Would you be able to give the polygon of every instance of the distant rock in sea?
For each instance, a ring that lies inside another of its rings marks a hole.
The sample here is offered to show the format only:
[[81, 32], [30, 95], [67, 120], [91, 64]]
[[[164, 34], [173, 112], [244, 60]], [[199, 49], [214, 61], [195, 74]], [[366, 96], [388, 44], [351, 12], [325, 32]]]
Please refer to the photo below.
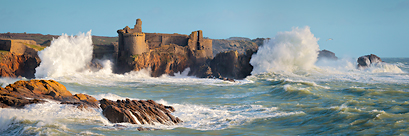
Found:
[[368, 55], [362, 56], [357, 59], [358, 64], [358, 68], [363, 68], [368, 67], [372, 64], [381, 63], [382, 61], [382, 59], [376, 55], [372, 54]]
[[335, 53], [331, 52], [332, 51], [326, 50], [325, 49], [320, 51], [319, 50], [318, 59], [318, 60], [325, 59], [334, 60], [338, 60], [338, 57], [335, 56]]

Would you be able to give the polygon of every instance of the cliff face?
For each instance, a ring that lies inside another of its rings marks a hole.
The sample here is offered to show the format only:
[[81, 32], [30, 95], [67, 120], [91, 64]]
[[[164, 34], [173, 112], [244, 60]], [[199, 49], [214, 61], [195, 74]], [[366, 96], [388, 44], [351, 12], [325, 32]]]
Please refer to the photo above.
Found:
[[256, 50], [257, 50], [259, 46], [262, 46], [264, 39], [259, 39], [261, 38], [251, 40], [247, 38], [248, 39], [243, 38], [231, 37], [232, 38], [224, 39], [213, 39], [213, 51], [215, 54], [216, 55], [218, 53], [228, 51], [237, 50], [238, 53], [241, 54], [245, 53], [247, 49]]
[[189, 60], [188, 55], [188, 50], [186, 47], [182, 47], [172, 44], [173, 45], [164, 46], [139, 55], [135, 55], [127, 59], [131, 59], [129, 65], [130, 65], [129, 69], [134, 71], [138, 71], [145, 68], [151, 68], [151, 76], [156, 77], [158, 77], [164, 74], [173, 75], [174, 75], [174, 73], [182, 72], [191, 64], [191, 60]]
[[35, 75], [35, 69], [40, 63], [41, 62], [38, 56], [33, 56], [29, 54], [25, 54], [19, 55], [14, 53], [3, 51], [0, 55], [0, 77], [20, 77], [18, 76], [29, 78], [35, 78], [34, 73]]
[[236, 51], [228, 51], [217, 54], [215, 58], [210, 62], [210, 67], [214, 76], [217, 77], [221, 76], [223, 77], [237, 79], [242, 79], [250, 75], [252, 70], [253, 70], [253, 66], [249, 64], [252, 55], [256, 52], [252, 50], [247, 50], [244, 54], [240, 54]]

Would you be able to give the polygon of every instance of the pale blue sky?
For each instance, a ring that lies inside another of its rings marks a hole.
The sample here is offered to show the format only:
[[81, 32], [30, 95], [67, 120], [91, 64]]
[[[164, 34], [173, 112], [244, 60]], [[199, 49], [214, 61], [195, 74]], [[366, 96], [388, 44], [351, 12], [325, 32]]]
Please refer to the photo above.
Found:
[[[91, 30], [93, 35], [106, 36], [117, 36], [116, 30], [129, 26], [133, 27], [137, 18], [141, 18], [143, 22], [142, 31], [146, 32], [190, 34], [194, 30], [203, 30], [204, 36], [216, 39], [222, 39], [235, 36], [254, 38], [261, 37], [274, 37], [278, 31], [291, 31], [292, 27], [299, 27], [310, 26], [312, 32], [319, 40], [320, 49], [327, 49], [335, 52], [338, 57], [357, 57], [372, 53], [381, 57], [409, 57], [409, 0], [359, 0], [334, 0], [328, 1], [308, 0], [288, 0], [284, 1], [266, 0], [218, 0], [204, 1], [188, 0], [184, 1], [180, 0], [176, 1], [167, 0], [161, 1], [152, 0], [134, 1], [105, 1], [71, 0], [67, 1], [1, 0], [0, 7], [0, 33], [10, 32], [15, 33], [23, 32], [59, 35], [66, 33], [70, 35]], [[332, 41], [325, 40], [332, 37]]]

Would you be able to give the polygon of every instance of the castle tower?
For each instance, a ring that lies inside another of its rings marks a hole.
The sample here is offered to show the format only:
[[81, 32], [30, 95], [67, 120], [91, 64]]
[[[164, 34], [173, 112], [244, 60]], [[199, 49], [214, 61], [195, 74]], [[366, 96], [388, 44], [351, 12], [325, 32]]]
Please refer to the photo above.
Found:
[[141, 33], [142, 31], [142, 23], [141, 19], [138, 18], [136, 21], [136, 23], [134, 27], [134, 32], [136, 32]]
[[144, 53], [149, 51], [148, 45], [146, 43], [145, 37], [145, 33], [142, 32], [142, 23], [141, 19], [137, 19], [134, 28], [132, 29], [127, 26], [123, 29], [121, 29], [117, 31], [118, 35], [118, 59], [125, 59], [132, 56]]

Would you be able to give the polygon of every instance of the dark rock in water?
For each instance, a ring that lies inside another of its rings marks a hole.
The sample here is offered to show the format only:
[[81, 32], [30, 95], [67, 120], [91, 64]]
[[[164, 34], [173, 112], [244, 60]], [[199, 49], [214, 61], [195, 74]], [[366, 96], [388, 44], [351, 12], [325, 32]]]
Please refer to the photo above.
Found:
[[371, 55], [367, 55], [359, 57], [357, 61], [358, 63], [358, 67], [368, 67], [372, 64], [374, 64], [382, 62], [381, 58], [373, 54], [369, 54]]
[[25, 105], [37, 103], [46, 102], [41, 99], [47, 99], [59, 101], [63, 104], [71, 104], [76, 105], [80, 108], [84, 108], [91, 107], [96, 108], [98, 107], [97, 100], [89, 95], [83, 94], [79, 94], [73, 95], [61, 84], [55, 81], [51, 80], [35, 80], [23, 81], [21, 80], [9, 85], [4, 88], [0, 88], [0, 107], [5, 108], [12, 107], [17, 108], [21, 108], [25, 106]]
[[337, 60], [339, 58], [334, 55], [336, 54], [332, 52], [327, 50], [321, 50], [320, 52], [319, 50], [318, 59], [318, 60], [323, 59]]
[[213, 77], [213, 75], [212, 70], [209, 65], [205, 64], [202, 64], [201, 66], [193, 68], [193, 71], [189, 72], [191, 73], [189, 74], [196, 75], [196, 77], [203, 78], [209, 78]]
[[100, 102], [100, 106], [103, 110], [103, 114], [110, 122], [115, 123], [128, 122], [134, 124], [150, 124], [159, 123], [167, 125], [171, 125], [176, 124], [183, 121], [178, 118], [169, 113], [176, 111], [170, 106], [165, 106], [161, 104], [158, 104], [152, 100], [148, 100], [146, 101], [142, 100], [136, 101], [138, 100], [128, 100], [130, 99], [122, 100], [117, 100], [116, 102], [105, 99], [101, 99]]
[[256, 52], [252, 50], [247, 50], [245, 54], [240, 54], [239, 55], [237, 51], [228, 51], [217, 54], [215, 58], [210, 62], [210, 65], [213, 75], [220, 78], [220, 76], [227, 78], [240, 79], [242, 79], [250, 75], [253, 68], [253, 66], [249, 64], [252, 55]]

